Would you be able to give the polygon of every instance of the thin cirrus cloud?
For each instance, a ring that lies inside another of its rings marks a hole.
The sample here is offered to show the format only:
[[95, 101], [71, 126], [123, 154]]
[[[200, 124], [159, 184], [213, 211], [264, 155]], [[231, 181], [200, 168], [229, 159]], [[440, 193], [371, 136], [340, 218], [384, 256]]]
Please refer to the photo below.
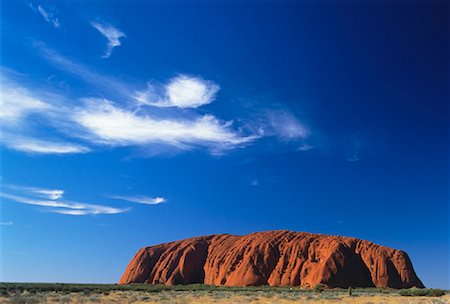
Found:
[[33, 95], [29, 90], [16, 84], [7, 78], [3, 70], [0, 78], [2, 83], [0, 120], [4, 126], [5, 124], [12, 125], [16, 125], [20, 122], [29, 114], [39, 112], [44, 112], [50, 110], [52, 106], [49, 104], [43, 101], [38, 97]]
[[54, 14], [45, 10], [42, 6], [39, 5], [37, 9], [40, 14], [42, 15], [46, 22], [47, 22], [53, 25], [54, 28], [60, 28], [60, 23], [58, 19], [59, 18], [54, 17]]
[[[58, 214], [78, 216], [87, 215], [114, 214], [124, 213], [130, 210], [130, 207], [120, 208], [104, 205], [83, 203], [63, 199], [65, 191], [57, 189], [50, 189], [35, 187], [22, 186], [18, 185], [3, 184], [1, 186], [0, 197], [6, 200], [28, 205], [43, 207], [44, 211]], [[163, 203], [167, 201], [164, 197], [150, 197], [139, 195], [137, 196], [113, 196], [109, 198], [130, 202], [148, 205], [155, 205]]]
[[64, 193], [64, 191], [55, 189], [56, 190], [46, 189], [35, 189], [32, 191], [38, 195], [41, 195], [48, 198], [48, 199], [55, 200], [61, 199]]
[[127, 212], [130, 208], [118, 208], [106, 205], [90, 204], [80, 202], [76, 202], [64, 200], [62, 198], [64, 191], [60, 190], [54, 190], [30, 187], [26, 187], [13, 185], [9, 185], [3, 188], [9, 189], [9, 193], [5, 192], [4, 190], [0, 192], [0, 197], [9, 201], [29, 205], [44, 207], [44, 211], [61, 214], [72, 215], [89, 215], [112, 214], [117, 214]]
[[[150, 91], [136, 91], [137, 85], [132, 85], [98, 72], [63, 56], [39, 42], [34, 42], [34, 46], [45, 59], [56, 67], [79, 78], [97, 90], [110, 97], [105, 98], [89, 97], [73, 98], [55, 95], [51, 98], [35, 86], [18, 85], [11, 82], [6, 82], [3, 99], [7, 100], [7, 106], [0, 117], [11, 125], [1, 137], [2, 144], [17, 151], [40, 154], [65, 154], [84, 153], [102, 148], [103, 146], [116, 147], [134, 146], [157, 154], [196, 149], [205, 149], [213, 154], [221, 155], [227, 150], [248, 146], [262, 137], [276, 137], [283, 141], [294, 141], [306, 139], [310, 131], [293, 115], [286, 111], [269, 111], [261, 121], [256, 121], [251, 128], [247, 128], [248, 123], [241, 120], [241, 126], [235, 126], [232, 120], [224, 121], [211, 114], [195, 112], [194, 108], [213, 102], [220, 86], [200, 77], [189, 76], [181, 74], [169, 80], [166, 84], [149, 86]], [[27, 126], [30, 130], [53, 129], [52, 139], [32, 134], [37, 132], [26, 132]], [[33, 117], [40, 117], [30, 126]], [[137, 104], [128, 101], [135, 99]], [[55, 100], [65, 101], [56, 104]]]
[[[256, 114], [251, 121], [245, 126], [254, 132], [254, 134], [258, 134], [261, 137], [273, 137], [284, 143], [292, 142], [296, 143], [303, 142], [302, 146], [305, 144], [304, 141], [309, 137], [311, 132], [309, 128], [299, 119], [289, 111], [284, 109], [268, 110], [266, 109]], [[306, 151], [302, 149], [296, 149], [299, 151]]]
[[273, 135], [281, 139], [286, 141], [293, 140], [299, 140], [304, 139], [308, 137], [310, 133], [309, 129], [299, 120], [293, 115], [290, 112], [279, 110], [275, 111], [269, 111], [267, 115], [268, 119], [269, 131], [269, 135]]
[[97, 90], [100, 89], [104, 93], [112, 93], [116, 96], [122, 98], [129, 98], [135, 90], [133, 87], [113, 77], [107, 76], [89, 67], [79, 63], [62, 55], [58, 52], [47, 47], [42, 41], [34, 41], [33, 46], [41, 56], [58, 69], [73, 75], [80, 79]]
[[[217, 92], [219, 91], [220, 87], [212, 81], [208, 81], [201, 78], [181, 74], [173, 78], [166, 84], [162, 88], [158, 88], [156, 84], [148, 84], [147, 90], [136, 92], [135, 99], [141, 104], [159, 107], [197, 108], [197, 107], [208, 104], [214, 101]], [[158, 92], [162, 92], [159, 95]]]
[[108, 214], [113, 214], [122, 213], [122, 211], [118, 209], [100, 210], [99, 211], [97, 207], [93, 209], [76, 210], [74, 209], [55, 209], [49, 210], [50, 212], [59, 214], [68, 215], [78, 216], [87, 215]]
[[58, 52], [49, 48], [43, 42], [34, 42], [33, 45], [43, 57], [57, 68], [76, 76], [88, 84], [101, 89], [106, 93], [114, 92], [115, 96], [128, 99], [131, 98], [135, 100], [138, 105], [145, 105], [164, 108], [168, 107], [187, 108], [196, 108], [200, 106], [208, 104], [214, 101], [220, 86], [212, 81], [199, 77], [182, 74], [172, 78], [165, 84], [161, 84], [153, 82], [148, 82], [146, 90], [138, 90], [135, 86], [127, 84], [115, 78], [104, 75], [84, 65], [63, 56]]
[[7, 184], [3, 184], [2, 187], [5, 188], [9, 189], [13, 191], [16, 191], [28, 193], [41, 198], [53, 200], [57, 200], [62, 198], [64, 193], [64, 191], [63, 190], [55, 189], [50, 189], [34, 187], [30, 187], [22, 186]]
[[[2, 85], [1, 97], [0, 120], [2, 127], [2, 131], [0, 134], [0, 140], [2, 144], [10, 149], [22, 152], [36, 154], [62, 154], [85, 153], [91, 150], [83, 145], [62, 141], [64, 140], [48, 140], [41, 138], [36, 138], [31, 136], [31, 129], [35, 129], [33, 124], [35, 116], [57, 116], [61, 116], [61, 108], [46, 101], [41, 95], [18, 84], [7, 76], [9, 71], [2, 69], [1, 77]], [[53, 122], [53, 119], [48, 120]]]
[[309, 151], [315, 148], [315, 146], [305, 143], [304, 143], [298, 147], [297, 150], [300, 151], [305, 151], [303, 152]]
[[[148, 108], [138, 112], [134, 110], [124, 107], [107, 100], [95, 98], [82, 99], [76, 107], [70, 107], [63, 104], [56, 105], [47, 99], [39, 96], [46, 95], [18, 84], [8, 79], [3, 75], [2, 79], [6, 79], [2, 93], [2, 108], [0, 112], [0, 119], [5, 128], [0, 137], [2, 144], [11, 149], [28, 153], [45, 154], [62, 154], [85, 153], [92, 150], [85, 145], [134, 146], [163, 145], [185, 150], [195, 147], [204, 147], [217, 150], [225, 150], [249, 143], [257, 138], [253, 136], [244, 136], [231, 129], [232, 121], [222, 122], [213, 115], [198, 115], [192, 114], [187, 118], [180, 119], [169, 116], [165, 117], [150, 115]], [[37, 117], [48, 119], [37, 119], [33, 127], [37, 124], [47, 124], [42, 127], [54, 127], [56, 132], [65, 137], [64, 141], [60, 139], [50, 140], [30, 136], [27, 127], [32, 121], [30, 117]], [[72, 143], [74, 139], [85, 141], [85, 144]], [[64, 99], [57, 96], [53, 99]]]
[[33, 154], [54, 154], [58, 155], [71, 154], [86, 153], [90, 151], [89, 148], [82, 145], [75, 144], [67, 142], [49, 141], [32, 138], [20, 137], [2, 136], [1, 140], [3, 144], [7, 146], [9, 149], [14, 150], [21, 152]]
[[93, 27], [101, 33], [108, 41], [106, 49], [104, 54], [101, 58], [108, 58], [112, 55], [113, 48], [117, 47], [121, 45], [121, 43], [120, 39], [127, 36], [122, 32], [122, 31], [115, 27], [110, 24], [101, 22], [97, 22], [93, 21], [95, 22], [91, 22], [91, 26]]
[[81, 126], [88, 132], [88, 139], [99, 144], [106, 144], [119, 146], [134, 145], [163, 144], [184, 149], [196, 146], [207, 146], [221, 148], [232, 148], [252, 141], [256, 138], [252, 136], [241, 136], [230, 129], [231, 122], [222, 123], [212, 115], [205, 115], [192, 119], [183, 120], [168, 118], [156, 118], [149, 115], [139, 115], [132, 111], [124, 109], [107, 100], [93, 99], [87, 99], [83, 107], [76, 111], [73, 117], [74, 121]]
[[46, 10], [43, 6], [39, 5], [35, 7], [30, 3], [29, 5], [32, 10], [37, 13], [41, 15], [47, 23], [51, 24], [54, 28], [59, 29], [61, 28], [61, 25], [58, 19], [55, 15], [53, 11], [55, 11], [55, 7], [47, 7]]
[[[89, 84], [104, 88], [106, 94], [113, 91], [121, 98], [133, 98], [141, 109], [144, 107], [148, 109], [154, 107], [166, 108], [171, 107], [184, 109], [189, 108], [196, 108], [200, 106], [208, 104], [214, 101], [220, 86], [212, 81], [198, 77], [181, 74], [170, 79], [167, 83], [161, 84], [153, 82], [148, 83], [146, 90], [136, 90], [134, 86], [128, 85], [116, 79], [101, 74], [87, 67], [66, 58], [57, 52], [48, 48], [40, 42], [34, 44], [45, 58], [59, 68], [77, 76]], [[244, 141], [248, 143], [252, 142], [261, 137], [270, 136], [274, 136], [284, 141], [299, 140], [307, 138], [311, 131], [298, 119], [291, 112], [284, 110], [269, 110], [265, 111], [264, 118], [255, 125], [252, 129], [256, 130], [251, 136]]]
[[138, 196], [112, 196], [111, 198], [130, 202], [148, 205], [155, 205], [167, 202], [167, 199], [166, 199], [162, 197], [156, 197]]

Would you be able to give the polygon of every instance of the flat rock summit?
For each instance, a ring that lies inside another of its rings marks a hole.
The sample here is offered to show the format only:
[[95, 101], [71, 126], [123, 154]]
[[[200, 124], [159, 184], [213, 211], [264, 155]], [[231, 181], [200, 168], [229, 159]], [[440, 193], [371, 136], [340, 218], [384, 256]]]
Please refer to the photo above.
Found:
[[119, 284], [143, 283], [150, 284], [163, 284], [167, 285], [200, 283], [213, 285], [236, 286], [255, 286], [260, 285], [313, 287], [319, 284], [323, 284], [330, 288], [367, 287], [384, 287], [397, 288], [424, 287], [414, 270], [408, 255], [404, 252], [355, 238], [286, 231], [267, 231], [240, 236], [225, 234], [198, 237], [142, 248], [136, 253], [120, 279]]

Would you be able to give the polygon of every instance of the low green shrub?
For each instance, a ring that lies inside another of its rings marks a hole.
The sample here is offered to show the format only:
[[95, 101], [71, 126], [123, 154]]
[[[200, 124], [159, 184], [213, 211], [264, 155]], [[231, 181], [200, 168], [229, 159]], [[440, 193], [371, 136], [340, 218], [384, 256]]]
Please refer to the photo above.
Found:
[[320, 283], [318, 284], [313, 288], [314, 292], [319, 293], [323, 292], [326, 287], [324, 284]]
[[412, 288], [408, 289], [400, 290], [399, 293], [402, 296], [424, 296], [439, 297], [445, 295], [445, 290], [439, 289], [434, 289], [422, 288], [424, 289], [416, 288]]

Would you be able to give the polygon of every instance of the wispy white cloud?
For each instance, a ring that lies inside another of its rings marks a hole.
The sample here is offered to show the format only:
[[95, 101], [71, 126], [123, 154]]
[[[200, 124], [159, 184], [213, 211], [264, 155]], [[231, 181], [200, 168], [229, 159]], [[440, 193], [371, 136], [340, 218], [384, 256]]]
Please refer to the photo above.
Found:
[[184, 120], [169, 118], [155, 118], [145, 115], [139, 115], [132, 111], [124, 109], [107, 100], [93, 99], [87, 99], [84, 107], [75, 112], [73, 119], [86, 130], [90, 133], [89, 140], [100, 144], [121, 145], [129, 145], [164, 144], [180, 148], [188, 149], [194, 146], [205, 146], [213, 148], [232, 148], [252, 141], [256, 139], [254, 136], [242, 136], [234, 132], [230, 129], [232, 122], [221, 123], [218, 119], [211, 115], [205, 115], [194, 119]]
[[212, 81], [208, 81], [198, 77], [194, 77], [186, 75], [179, 75], [173, 78], [166, 84], [159, 88], [154, 84], [148, 84], [148, 90], [137, 92], [135, 96], [136, 100], [141, 104], [149, 105], [159, 107], [197, 108], [197, 107], [211, 103], [215, 98], [216, 93], [219, 91], [220, 87]]
[[19, 84], [11, 77], [7, 77], [8, 71], [1, 69], [1, 75], [0, 79], [2, 83], [0, 107], [0, 121], [2, 129], [0, 133], [0, 143], [10, 149], [23, 152], [35, 154], [62, 154], [85, 153], [90, 149], [82, 145], [68, 142], [61, 140], [52, 140], [34, 137], [32, 134], [36, 126], [36, 121], [54, 122], [58, 117], [61, 118], [65, 115], [63, 108], [55, 102], [54, 104], [46, 100], [49, 99], [61, 99], [50, 94], [37, 93]]
[[[253, 118], [249, 122], [245, 124], [246, 129], [249, 129], [251, 133], [260, 135], [258, 137], [274, 137], [283, 142], [302, 142], [309, 137], [311, 132], [308, 127], [306, 127], [304, 123], [291, 112], [286, 110], [279, 110], [265, 109], [253, 114]], [[305, 145], [301, 145], [302, 149], [307, 148]]]
[[64, 191], [63, 190], [59, 190], [41, 189], [34, 189], [34, 191], [33, 192], [39, 195], [43, 195], [43, 196], [48, 198], [52, 200], [56, 200], [61, 199], [64, 193]]
[[85, 210], [81, 210], [63, 209], [50, 209], [49, 212], [60, 214], [69, 215], [71, 215], [78, 216], [91, 214], [87, 211]]
[[2, 84], [1, 97], [0, 120], [3, 126], [8, 125], [13, 125], [17, 126], [18, 123], [23, 121], [26, 116], [35, 113], [43, 113], [51, 109], [51, 105], [43, 101], [38, 97], [34, 95], [27, 89], [16, 84], [5, 76], [3, 70], [0, 77]]
[[65, 72], [67, 72], [77, 77], [86, 83], [92, 86], [96, 91], [100, 90], [105, 94], [109, 94], [114, 93], [114, 95], [123, 98], [128, 98], [134, 94], [135, 90], [132, 86], [117, 79], [103, 74], [90, 67], [84, 65], [62, 55], [58, 52], [47, 47], [44, 43], [38, 41], [33, 43], [33, 45], [43, 57], [57, 68]]
[[28, 197], [0, 192], [0, 197], [4, 197], [2, 198], [19, 203], [44, 207], [48, 207], [53, 209], [45, 209], [46, 211], [63, 214], [74, 215], [102, 214], [114, 214], [123, 213], [129, 210], [129, 208], [117, 208], [103, 205], [91, 204], [82, 203], [78, 202], [55, 200], [46, 200]]
[[[60, 214], [71, 215], [86, 215], [109, 214], [117, 214], [127, 212], [131, 208], [120, 208], [104, 205], [76, 202], [68, 200], [63, 200], [64, 191], [63, 190], [34, 187], [6, 184], [2, 184], [0, 194], [1, 198], [23, 204], [44, 207], [44, 211]], [[140, 195], [132, 195], [130, 196], [113, 196], [109, 198], [130, 202], [149, 205], [155, 205], [163, 203], [167, 201], [164, 197], [151, 197]]]
[[1, 192], [0, 196], [6, 199], [25, 204], [40, 206], [45, 207], [67, 208], [74, 209], [83, 209], [83, 206], [80, 204], [66, 203], [66, 202], [51, 200], [32, 198], [5, 193]]
[[271, 129], [274, 135], [284, 140], [304, 139], [309, 136], [310, 132], [295, 116], [290, 113], [286, 111], [269, 111], [268, 116]]
[[17, 185], [6, 184], [2, 184], [1, 187], [9, 189], [15, 191], [23, 192], [35, 195], [39, 197], [47, 199], [56, 200], [61, 199], [63, 196], [64, 192], [63, 190], [55, 189], [50, 189], [34, 187], [21, 186]]
[[316, 147], [309, 144], [305, 143], [304, 143], [299, 146], [297, 150], [299, 151], [303, 151], [305, 152], [311, 150], [315, 148]]
[[64, 142], [49, 141], [43, 140], [39, 140], [34, 138], [16, 137], [7, 137], [3, 136], [1, 139], [2, 142], [7, 148], [18, 151], [33, 154], [69, 154], [86, 153], [90, 151], [90, 149], [86, 147], [81, 145]]
[[137, 203], [142, 204], [151, 205], [155, 205], [163, 203], [167, 201], [165, 198], [161, 197], [156, 197], [138, 196], [113, 196], [110, 198], [121, 200]]
[[47, 22], [51, 24], [55, 28], [60, 28], [60, 23], [58, 19], [53, 15], [55, 14], [49, 11], [50, 10], [46, 10], [40, 5], [38, 5], [37, 10], [42, 16], [45, 20]]
[[93, 214], [99, 214], [99, 213], [93, 210], [81, 210], [63, 209], [52, 209], [47, 211], [59, 214], [70, 215], [79, 216]]
[[107, 47], [104, 54], [101, 58], [107, 58], [111, 56], [113, 48], [121, 45], [120, 37], [121, 38], [126, 37], [126, 36], [122, 31], [108, 23], [95, 22], [91, 22], [91, 25], [101, 33], [108, 41]]
[[[28, 107], [22, 113], [50, 115], [58, 110], [58, 115], [53, 115], [49, 122], [53, 128], [67, 139], [70, 138], [69, 142], [57, 141], [52, 145], [26, 142], [10, 144], [12, 148], [43, 153], [82, 153], [105, 145], [114, 147], [127, 146], [138, 146], [143, 153], [152, 155], [163, 153], [169, 154], [196, 148], [206, 148], [211, 154], [220, 155], [228, 150], [249, 145], [262, 137], [276, 137], [283, 141], [301, 141], [308, 137], [310, 132], [308, 128], [290, 112], [279, 110], [267, 110], [254, 121], [250, 119], [239, 120], [239, 126], [235, 127], [232, 121], [224, 121], [211, 114], [200, 114], [191, 109], [213, 102], [220, 87], [214, 82], [191, 76], [181, 74], [171, 79], [165, 84], [150, 85], [148, 90], [136, 93], [136, 85], [131, 85], [112, 77], [106, 76], [73, 60], [67, 58], [48, 48], [42, 43], [37, 42], [33, 44], [46, 59], [57, 67], [78, 77], [92, 86], [93, 90], [108, 98], [78, 98], [70, 101], [73, 106], [65, 105], [56, 106], [51, 102]], [[32, 90], [28, 90], [29, 95], [39, 101], [43, 101], [32, 94]], [[26, 115], [12, 114], [12, 117], [23, 117]], [[85, 142], [83, 144], [74, 144], [73, 140]], [[128, 103], [133, 99], [139, 103]]]
[[[28, 153], [41, 154], [69, 154], [90, 152], [91, 148], [84, 144], [72, 143], [73, 139], [86, 141], [91, 145], [130, 146], [137, 146], [144, 147], [162, 145], [183, 150], [187, 150], [195, 147], [205, 147], [215, 153], [247, 144], [257, 139], [254, 135], [245, 136], [232, 129], [232, 121], [222, 122], [213, 115], [198, 115], [191, 113], [185, 118], [149, 114], [149, 109], [142, 109], [138, 111], [118, 105], [108, 100], [92, 98], [82, 99], [78, 106], [58, 104], [41, 97], [46, 94], [36, 92], [4, 77], [5, 81], [2, 93], [2, 108], [0, 114], [0, 120], [5, 128], [0, 136], [1, 143], [10, 149]], [[44, 123], [48, 127], [52, 127], [60, 136], [64, 136], [65, 140], [55, 138], [50, 140], [31, 135], [35, 126]], [[45, 118], [36, 120], [36, 124], [31, 125], [30, 116]], [[53, 96], [57, 100], [64, 100], [65, 98]], [[62, 58], [63, 64], [72, 65]]]
[[61, 28], [61, 25], [57, 17], [56, 17], [54, 12], [56, 11], [55, 7], [51, 6], [46, 6], [45, 8], [41, 5], [35, 6], [31, 3], [29, 3], [29, 7], [36, 13], [41, 15], [47, 23], [48, 23], [54, 27], [54, 28], [59, 29]]
[[0, 226], [10, 226], [14, 224], [14, 222], [12, 221], [8, 221], [6, 222], [0, 222]]

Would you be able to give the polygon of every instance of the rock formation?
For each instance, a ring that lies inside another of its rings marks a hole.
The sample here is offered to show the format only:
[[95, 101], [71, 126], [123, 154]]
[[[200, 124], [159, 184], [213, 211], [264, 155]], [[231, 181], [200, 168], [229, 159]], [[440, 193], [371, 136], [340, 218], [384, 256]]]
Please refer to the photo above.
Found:
[[386, 287], [395, 288], [424, 287], [414, 270], [408, 255], [404, 252], [354, 238], [285, 231], [269, 231], [240, 236], [224, 234], [199, 237], [143, 248], [139, 250], [129, 264], [118, 284], [144, 283], [169, 285], [201, 283], [205, 284], [231, 286], [255, 286], [260, 285], [313, 287], [320, 283], [332, 288], [363, 287]]

